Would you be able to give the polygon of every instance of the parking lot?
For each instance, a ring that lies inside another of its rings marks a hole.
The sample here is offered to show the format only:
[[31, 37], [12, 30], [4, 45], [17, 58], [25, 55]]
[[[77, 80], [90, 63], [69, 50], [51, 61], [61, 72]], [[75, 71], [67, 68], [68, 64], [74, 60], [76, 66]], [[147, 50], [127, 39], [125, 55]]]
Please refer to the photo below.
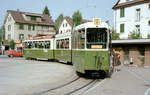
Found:
[[28, 95], [32, 94], [32, 95], [37, 92], [39, 92], [45, 89], [55, 86], [56, 82], [58, 84], [62, 82], [62, 80], [66, 80], [69, 79], [75, 75], [76, 75], [72, 68], [72, 66], [58, 63], [53, 62], [39, 61], [30, 60], [26, 60], [23, 58], [9, 58], [6, 56], [0, 56], [0, 95]]

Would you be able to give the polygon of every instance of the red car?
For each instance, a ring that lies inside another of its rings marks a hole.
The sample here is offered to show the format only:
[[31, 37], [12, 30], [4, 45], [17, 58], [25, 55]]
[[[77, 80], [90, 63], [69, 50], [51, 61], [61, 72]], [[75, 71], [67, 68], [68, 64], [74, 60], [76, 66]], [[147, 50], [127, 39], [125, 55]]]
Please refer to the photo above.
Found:
[[23, 56], [23, 52], [20, 50], [10, 50], [8, 53], [8, 57], [15, 57], [13, 56], [22, 57]]

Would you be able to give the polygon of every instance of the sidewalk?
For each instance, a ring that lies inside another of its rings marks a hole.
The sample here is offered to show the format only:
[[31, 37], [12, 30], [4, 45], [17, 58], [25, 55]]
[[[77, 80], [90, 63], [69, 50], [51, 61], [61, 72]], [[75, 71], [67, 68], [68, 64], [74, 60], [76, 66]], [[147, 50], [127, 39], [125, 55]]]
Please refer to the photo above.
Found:
[[[112, 78], [103, 80], [103, 81], [94, 87], [89, 90], [85, 93], [83, 94], [86, 95], [150, 95], [150, 92], [148, 90], [150, 87], [150, 77], [149, 73], [150, 71], [150, 67], [148, 70], [143, 68], [142, 70], [139, 68], [135, 67], [131, 67], [119, 66], [120, 70], [119, 72], [115, 72], [112, 76]], [[142, 71], [145, 75], [140, 76], [142, 73]], [[139, 73], [138, 75], [139, 71], [141, 71], [140, 74]], [[143, 76], [147, 76], [148, 77], [143, 77]], [[134, 68], [133, 70], [131, 69]], [[147, 94], [146, 92], [147, 90]], [[135, 73], [136, 72], [138, 73]]]

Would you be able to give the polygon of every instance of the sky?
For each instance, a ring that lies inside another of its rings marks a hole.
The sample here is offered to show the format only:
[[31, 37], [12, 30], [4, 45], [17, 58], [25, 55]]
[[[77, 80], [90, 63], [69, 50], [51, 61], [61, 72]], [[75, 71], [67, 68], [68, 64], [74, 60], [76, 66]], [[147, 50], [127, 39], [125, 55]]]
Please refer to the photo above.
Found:
[[7, 13], [7, 10], [15, 10], [19, 9], [20, 11], [29, 12], [38, 13], [42, 13], [44, 9], [45, 6], [48, 6], [50, 13], [52, 17], [53, 21], [54, 21], [62, 12], [64, 16], [68, 16], [72, 17], [73, 13], [79, 9], [82, 14], [82, 18], [85, 19], [92, 20], [94, 17], [101, 18], [102, 21], [105, 21], [109, 20], [111, 27], [113, 27], [113, 12], [112, 8], [118, 0], [1, 0], [0, 3], [0, 26], [3, 25], [4, 19]]

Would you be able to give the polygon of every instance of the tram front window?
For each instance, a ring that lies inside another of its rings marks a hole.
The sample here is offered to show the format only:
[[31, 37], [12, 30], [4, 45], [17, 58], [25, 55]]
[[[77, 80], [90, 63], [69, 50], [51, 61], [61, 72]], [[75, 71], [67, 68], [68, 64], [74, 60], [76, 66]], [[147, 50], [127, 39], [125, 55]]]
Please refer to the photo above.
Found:
[[107, 29], [101, 28], [88, 28], [87, 31], [87, 49], [106, 49], [107, 47]]

